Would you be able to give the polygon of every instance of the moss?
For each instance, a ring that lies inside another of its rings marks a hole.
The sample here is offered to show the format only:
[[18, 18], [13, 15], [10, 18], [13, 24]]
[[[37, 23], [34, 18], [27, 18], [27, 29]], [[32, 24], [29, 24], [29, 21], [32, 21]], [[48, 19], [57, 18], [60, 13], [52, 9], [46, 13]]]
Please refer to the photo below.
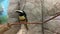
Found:
[[7, 19], [8, 21], [7, 16], [3, 16], [1, 17], [0, 18], [0, 24], [2, 24], [7, 23]]

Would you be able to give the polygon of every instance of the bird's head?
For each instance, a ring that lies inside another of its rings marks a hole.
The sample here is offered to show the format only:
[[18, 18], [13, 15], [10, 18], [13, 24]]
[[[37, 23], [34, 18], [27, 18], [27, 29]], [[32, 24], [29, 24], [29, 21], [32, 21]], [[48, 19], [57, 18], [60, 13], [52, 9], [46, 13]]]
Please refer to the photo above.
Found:
[[17, 13], [22, 13], [24, 12], [20, 10], [16, 10]]

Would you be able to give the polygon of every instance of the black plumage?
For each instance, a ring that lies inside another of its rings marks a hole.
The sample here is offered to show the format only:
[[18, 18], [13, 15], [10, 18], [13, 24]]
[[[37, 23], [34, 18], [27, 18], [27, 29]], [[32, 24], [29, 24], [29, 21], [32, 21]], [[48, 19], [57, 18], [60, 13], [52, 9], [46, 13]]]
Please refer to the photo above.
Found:
[[[21, 21], [25, 21], [28, 22], [27, 16], [25, 12], [26, 11], [17, 11], [19, 10], [15, 11], [18, 13], [19, 17], [24, 16], [25, 19], [21, 20], [22, 19], [19, 19], [20, 23]], [[24, 25], [28, 31], [28, 27], [27, 24], [24, 24]]]

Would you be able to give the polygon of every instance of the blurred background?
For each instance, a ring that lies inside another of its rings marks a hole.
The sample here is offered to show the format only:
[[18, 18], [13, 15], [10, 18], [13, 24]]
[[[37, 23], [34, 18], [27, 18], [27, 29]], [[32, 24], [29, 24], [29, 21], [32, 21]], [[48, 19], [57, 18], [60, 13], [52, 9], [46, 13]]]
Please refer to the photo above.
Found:
[[[60, 0], [9, 0], [11, 2], [9, 3], [8, 14], [9, 15], [9, 18], [8, 21], [9, 23], [15, 23], [18, 22], [18, 20], [17, 17], [18, 15], [16, 14], [15, 10], [17, 9], [17, 4], [18, 4], [18, 1], [20, 2], [20, 8], [22, 10], [23, 8], [24, 7], [24, 11], [26, 12], [28, 19], [28, 22], [39, 22], [39, 23], [42, 22], [42, 18], [43, 18], [43, 21], [44, 21], [52, 17], [55, 15], [55, 13], [60, 12]], [[43, 29], [41, 24], [28, 24], [29, 30], [28, 31], [27, 34], [42, 34], [42, 29], [44, 30], [44, 34], [58, 34], [56, 32], [58, 32], [60, 34], [60, 16], [56, 17], [55, 19], [51, 20], [46, 23], [44, 23], [44, 26], [43, 26], [44, 28]], [[20, 29], [20, 25], [14, 25], [14, 26], [12, 26], [12, 28], [9, 30], [5, 32], [5, 34], [9, 34], [10, 33], [10, 34], [16, 34], [19, 30]], [[43, 15], [42, 15], [42, 11], [43, 11]], [[25, 6], [25, 7], [24, 7]], [[42, 17], [43, 16], [43, 17]], [[44, 29], [45, 28], [45, 29]]]

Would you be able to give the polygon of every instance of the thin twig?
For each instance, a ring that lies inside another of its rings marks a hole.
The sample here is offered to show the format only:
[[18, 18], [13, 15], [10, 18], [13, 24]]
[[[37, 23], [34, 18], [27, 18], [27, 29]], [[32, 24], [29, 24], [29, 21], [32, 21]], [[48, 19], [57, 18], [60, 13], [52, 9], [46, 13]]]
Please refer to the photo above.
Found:
[[49, 19], [43, 22], [45, 23], [59, 16], [60, 16], [60, 12], [56, 13], [56, 15]]
[[[21, 22], [23, 23], [17, 23], [14, 25], [19, 24], [42, 24], [42, 22], [31, 22], [33, 23], [26, 22], [28, 23], [24, 22], [25, 23]], [[53, 17], [43, 22], [45, 23], [59, 16], [60, 16], [60, 11], [59, 13], [55, 13], [57, 14]]]
[[44, 34], [44, 0], [41, 0], [41, 5], [42, 17], [42, 25], [41, 23], [42, 27], [42, 34]]

